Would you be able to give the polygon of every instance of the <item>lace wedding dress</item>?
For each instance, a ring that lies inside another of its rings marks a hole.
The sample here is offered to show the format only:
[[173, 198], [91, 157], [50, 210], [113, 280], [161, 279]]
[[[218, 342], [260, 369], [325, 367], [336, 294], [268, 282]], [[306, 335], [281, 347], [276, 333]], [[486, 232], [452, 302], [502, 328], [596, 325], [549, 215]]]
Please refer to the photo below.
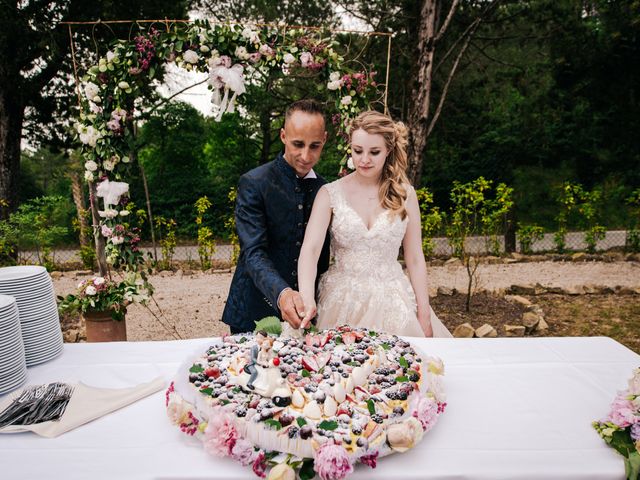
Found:
[[[319, 329], [330, 328], [342, 324], [373, 329], [404, 336], [425, 336], [416, 316], [416, 301], [412, 287], [397, 259], [407, 226], [408, 218], [401, 220], [399, 215], [393, 216], [386, 210], [380, 213], [369, 230], [359, 215], [347, 202], [339, 180], [324, 186], [329, 194], [333, 214], [330, 227], [331, 245], [334, 262], [320, 280], [318, 288], [318, 318], [317, 325]], [[450, 333], [431, 309], [431, 320], [434, 337], [452, 337]]]

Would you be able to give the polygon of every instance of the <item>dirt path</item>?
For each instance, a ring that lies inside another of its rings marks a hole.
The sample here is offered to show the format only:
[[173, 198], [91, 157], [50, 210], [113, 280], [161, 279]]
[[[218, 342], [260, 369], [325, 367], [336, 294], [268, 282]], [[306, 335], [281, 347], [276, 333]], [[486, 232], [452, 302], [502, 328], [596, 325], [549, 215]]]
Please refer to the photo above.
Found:
[[[226, 332], [227, 328], [220, 321], [231, 279], [231, 273], [208, 274], [199, 272], [189, 275], [162, 272], [150, 278], [156, 292], [155, 297], [164, 314], [164, 323], [174, 326], [182, 338], [193, 338], [215, 336]], [[479, 284], [481, 288], [493, 291], [506, 288], [514, 284], [532, 284], [539, 283], [544, 286], [568, 288], [583, 285], [640, 287], [640, 262], [588, 262], [582, 263], [538, 262], [509, 264], [481, 265], [479, 271]], [[172, 339], [172, 334], [143, 307], [136, 305], [130, 308], [127, 317], [128, 339], [135, 341]], [[439, 285], [464, 291], [467, 281], [467, 275], [463, 267], [454, 265], [429, 268], [432, 295]], [[65, 272], [59, 277], [55, 274], [54, 285], [57, 295], [65, 295], [74, 291], [78, 282], [86, 277], [74, 272]], [[152, 310], [157, 312], [158, 308], [153, 305]]]

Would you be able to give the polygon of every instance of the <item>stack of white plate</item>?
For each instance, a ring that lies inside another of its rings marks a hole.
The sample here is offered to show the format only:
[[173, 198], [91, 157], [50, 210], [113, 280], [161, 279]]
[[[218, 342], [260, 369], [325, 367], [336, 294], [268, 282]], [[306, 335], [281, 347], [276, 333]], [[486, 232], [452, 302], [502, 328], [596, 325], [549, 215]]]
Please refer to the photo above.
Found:
[[25, 383], [27, 374], [25, 355], [22, 338], [17, 304], [15, 298], [7, 295], [0, 295], [0, 395], [4, 394], [17, 388]]
[[39, 364], [57, 357], [63, 351], [63, 340], [55, 295], [51, 279], [45, 268], [40, 266], [17, 266], [0, 268], [0, 294], [15, 296], [17, 302], [27, 366]]

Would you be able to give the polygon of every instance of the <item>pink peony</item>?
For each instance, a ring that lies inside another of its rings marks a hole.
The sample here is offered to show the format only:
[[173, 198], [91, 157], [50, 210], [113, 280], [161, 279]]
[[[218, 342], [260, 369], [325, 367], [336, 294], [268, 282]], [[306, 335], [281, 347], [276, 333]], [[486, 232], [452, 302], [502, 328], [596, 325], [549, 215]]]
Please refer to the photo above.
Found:
[[322, 480], [340, 480], [344, 478], [349, 474], [353, 472], [353, 468], [348, 455], [344, 447], [328, 442], [320, 447], [316, 453], [314, 468], [316, 472]]
[[248, 441], [242, 438], [238, 438], [235, 443], [231, 451], [231, 457], [240, 463], [244, 466], [251, 464], [256, 458], [256, 453], [254, 448], [252, 444]]
[[619, 394], [614, 400], [611, 406], [611, 411], [607, 420], [622, 428], [625, 428], [638, 422], [640, 418], [635, 415], [635, 409], [631, 401], [628, 400], [626, 393], [624, 394]]
[[252, 467], [254, 472], [258, 477], [262, 478], [266, 478], [266, 470], [267, 466], [265, 453], [261, 450], [258, 455], [255, 459]]
[[419, 399], [416, 409], [412, 415], [419, 420], [424, 431], [427, 432], [433, 428], [437, 421], [439, 410], [437, 402], [429, 398], [424, 397]]
[[210, 455], [222, 457], [231, 455], [234, 446], [238, 438], [238, 434], [233, 422], [233, 416], [222, 409], [218, 408], [212, 410], [203, 440], [205, 449]]

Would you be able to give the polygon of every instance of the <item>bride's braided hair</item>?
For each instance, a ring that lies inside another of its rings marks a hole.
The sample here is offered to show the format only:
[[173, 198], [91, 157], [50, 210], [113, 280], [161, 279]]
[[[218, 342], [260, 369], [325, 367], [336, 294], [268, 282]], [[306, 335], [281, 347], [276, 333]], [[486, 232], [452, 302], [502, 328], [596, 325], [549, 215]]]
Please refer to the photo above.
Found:
[[395, 122], [388, 116], [376, 111], [365, 111], [360, 114], [352, 121], [350, 131], [351, 136], [356, 130], [361, 129], [370, 134], [378, 134], [383, 136], [387, 148], [389, 152], [382, 170], [379, 189], [379, 194], [383, 208], [391, 210], [392, 214], [399, 214], [403, 220], [407, 215], [405, 204], [407, 196], [407, 187], [410, 183], [406, 173], [408, 164], [406, 150], [408, 130], [402, 122]]

